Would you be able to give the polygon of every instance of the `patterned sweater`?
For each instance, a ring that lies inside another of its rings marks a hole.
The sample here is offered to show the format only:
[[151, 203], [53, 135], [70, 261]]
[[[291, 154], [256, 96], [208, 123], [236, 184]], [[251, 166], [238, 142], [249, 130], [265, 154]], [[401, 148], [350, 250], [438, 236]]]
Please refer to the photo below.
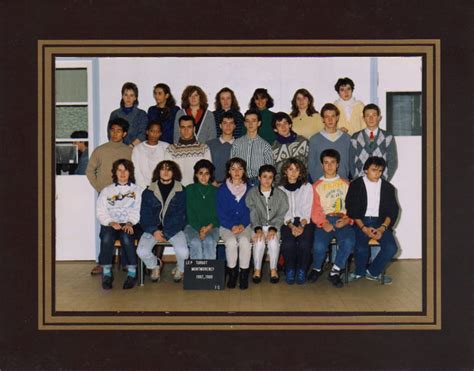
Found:
[[205, 159], [212, 161], [209, 147], [205, 144], [196, 142], [192, 144], [184, 144], [178, 143], [169, 145], [165, 152], [165, 160], [171, 160], [175, 162], [179, 165], [182, 175], [182, 179], [181, 184], [185, 186], [193, 183], [194, 171], [194, 166], [200, 159]]
[[273, 156], [277, 173], [275, 180], [275, 184], [280, 184], [280, 175], [282, 166], [285, 160], [291, 157], [297, 158], [302, 161], [306, 168], [307, 167], [309, 148], [309, 143], [307, 139], [301, 135], [297, 135], [294, 141], [290, 143], [282, 143], [277, 140], [274, 141], [272, 146]]
[[132, 183], [129, 183], [124, 185], [116, 184], [112, 184], [104, 188], [98, 197], [96, 210], [98, 219], [101, 225], [108, 226], [111, 222], [124, 223], [130, 222], [134, 225], [138, 223], [140, 218], [141, 195], [143, 190], [142, 188]]
[[354, 160], [355, 169], [353, 179], [364, 175], [363, 167], [366, 160], [371, 156], [383, 157], [386, 162], [386, 167], [383, 174], [383, 178], [388, 181], [392, 178], [398, 166], [398, 159], [396, 145], [394, 136], [379, 128], [377, 133], [373, 141], [370, 140], [365, 130], [358, 131], [352, 136], [351, 141], [352, 146], [355, 153]]
[[314, 194], [313, 197], [313, 204], [311, 216], [312, 221], [316, 224], [317, 227], [321, 228], [323, 224], [327, 222], [326, 216], [329, 214], [347, 214], [345, 204], [345, 200], [349, 185], [348, 181], [337, 176], [333, 178], [325, 178], [323, 177], [317, 180], [313, 185]]

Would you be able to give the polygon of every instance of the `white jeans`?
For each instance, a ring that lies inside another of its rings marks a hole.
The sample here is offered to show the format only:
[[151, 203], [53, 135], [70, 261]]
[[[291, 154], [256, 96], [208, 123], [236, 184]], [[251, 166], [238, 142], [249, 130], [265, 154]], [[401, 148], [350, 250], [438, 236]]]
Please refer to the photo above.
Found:
[[[137, 254], [140, 258], [145, 264], [148, 269], [154, 269], [157, 265], [157, 257], [151, 252], [156, 243], [157, 242], [153, 235], [145, 232], [140, 239], [137, 249]], [[174, 248], [177, 260], [178, 268], [180, 272], [184, 272], [184, 262], [189, 256], [189, 252], [185, 236], [182, 230], [169, 239], [169, 241]]]
[[237, 259], [239, 259], [239, 264], [240, 268], [244, 269], [248, 269], [250, 264], [251, 252], [251, 238], [252, 232], [249, 224], [241, 233], [236, 235], [230, 230], [220, 226], [220, 237], [224, 240], [225, 246], [226, 257], [227, 265], [230, 269], [236, 267]]
[[270, 264], [270, 269], [277, 269], [277, 265], [279, 257], [280, 247], [280, 236], [278, 231], [272, 240], [267, 240], [268, 228], [264, 226], [263, 230], [264, 234], [264, 238], [254, 243], [253, 246], [254, 251], [253, 252], [254, 268], [261, 271], [263, 258], [265, 250], [265, 244], [267, 245], [268, 249]]

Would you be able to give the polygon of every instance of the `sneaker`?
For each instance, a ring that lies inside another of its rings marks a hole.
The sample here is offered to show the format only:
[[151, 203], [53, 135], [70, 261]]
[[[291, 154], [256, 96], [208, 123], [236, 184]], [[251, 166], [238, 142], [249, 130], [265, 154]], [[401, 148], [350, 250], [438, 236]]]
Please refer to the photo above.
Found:
[[313, 268], [314, 269], [311, 269], [310, 273], [309, 273], [307, 278], [309, 282], [313, 283], [317, 281], [318, 279], [322, 274], [323, 270], [319, 270], [319, 271]]
[[110, 275], [104, 275], [102, 279], [102, 287], [104, 290], [108, 290], [112, 289], [113, 277]]
[[178, 283], [178, 282], [182, 281], [184, 274], [184, 272], [180, 272], [178, 268], [176, 268], [174, 272], [173, 277], [174, 282]]
[[306, 273], [304, 269], [299, 269], [297, 270], [296, 279], [296, 283], [299, 285], [301, 285], [305, 283], [306, 281]]
[[348, 276], [348, 282], [352, 282], [360, 279], [364, 277], [363, 275], [358, 275], [353, 272], [350, 272]]
[[291, 285], [295, 283], [296, 273], [295, 269], [289, 269], [286, 271], [285, 278], [285, 282], [290, 285]]
[[152, 282], [158, 282], [160, 279], [160, 266], [157, 266], [151, 270], [151, 272], [150, 277]]
[[172, 269], [171, 274], [174, 276], [175, 275], [177, 270], [178, 270], [178, 266], [177, 265]]
[[368, 270], [366, 270], [366, 275], [365, 277], [369, 280], [376, 281], [382, 284], [386, 285], [390, 285], [392, 283], [392, 279], [390, 276], [381, 274], [378, 276], [372, 276]]
[[344, 284], [343, 285], [343, 281], [341, 279], [340, 274], [336, 274], [332, 275], [330, 273], [328, 276], [328, 279], [333, 285], [334, 286], [338, 288], [342, 288]]
[[130, 289], [134, 287], [136, 283], [137, 280], [136, 277], [133, 277], [129, 275], [127, 275], [127, 277], [123, 285], [123, 289]]

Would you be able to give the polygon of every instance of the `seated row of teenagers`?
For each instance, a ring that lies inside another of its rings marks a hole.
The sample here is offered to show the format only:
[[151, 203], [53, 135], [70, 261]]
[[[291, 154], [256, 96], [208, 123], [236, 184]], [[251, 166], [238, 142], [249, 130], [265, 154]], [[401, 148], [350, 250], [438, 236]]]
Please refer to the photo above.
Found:
[[[335, 149], [326, 149], [319, 155], [323, 175], [312, 184], [308, 180], [307, 169], [301, 161], [293, 157], [284, 161], [281, 169], [279, 187], [275, 183], [277, 172], [273, 165], [266, 164], [261, 166], [258, 173], [258, 184], [252, 187], [248, 181], [246, 161], [235, 156], [226, 162], [226, 180], [216, 188], [214, 184], [215, 167], [208, 159], [201, 159], [194, 166], [194, 182], [186, 187], [181, 184], [182, 175], [179, 165], [171, 160], [162, 160], [154, 169], [150, 186], [145, 190], [135, 183], [134, 165], [130, 160], [120, 159], [113, 162], [112, 173], [113, 183], [101, 190], [97, 204], [97, 215], [101, 224], [100, 235], [101, 240], [99, 262], [102, 268], [102, 289], [111, 289], [113, 285], [112, 263], [115, 240], [120, 239], [128, 274], [122, 288], [129, 289], [136, 285], [137, 254], [151, 272], [152, 281], [159, 281], [163, 263], [152, 251], [157, 242], [169, 242], [175, 250], [177, 263], [172, 273], [175, 283], [183, 280], [185, 259], [216, 259], [216, 247], [220, 237], [225, 243], [227, 288], [235, 288], [238, 280], [240, 289], [248, 289], [251, 260], [253, 256], [252, 280], [256, 285], [262, 281], [262, 267], [265, 250], [269, 251], [270, 283], [279, 283], [277, 266], [280, 250], [284, 258], [285, 280], [287, 284], [303, 284], [307, 281], [316, 282], [321, 275], [330, 241], [336, 237], [338, 246], [335, 258], [327, 278], [337, 288], [342, 287], [341, 271], [350, 255], [354, 254], [356, 270], [349, 275], [350, 280], [357, 280], [363, 277], [376, 281], [384, 280], [385, 284], [391, 283], [391, 277], [381, 274], [398, 249], [392, 232], [399, 210], [394, 187], [381, 177], [386, 165], [382, 157], [369, 157], [364, 165], [364, 175], [350, 182], [337, 174], [341, 155]], [[378, 240], [382, 251], [369, 263], [370, 239]], [[136, 252], [134, 242], [137, 237], [139, 241]]]

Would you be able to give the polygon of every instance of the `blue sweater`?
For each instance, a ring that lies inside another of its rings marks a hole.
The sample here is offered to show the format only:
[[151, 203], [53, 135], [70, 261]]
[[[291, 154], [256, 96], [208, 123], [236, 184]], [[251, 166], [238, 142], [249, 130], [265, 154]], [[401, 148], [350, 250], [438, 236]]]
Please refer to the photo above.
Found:
[[159, 108], [156, 105], [149, 107], [147, 115], [148, 115], [149, 122], [156, 121], [160, 122], [162, 125], [162, 134], [160, 140], [171, 144], [173, 143], [174, 123], [176, 114], [179, 110], [179, 107], [176, 106], [171, 109], [167, 116], [165, 113], [165, 109]]
[[184, 229], [186, 222], [186, 200], [184, 187], [180, 183], [175, 181], [172, 189], [166, 200], [164, 207], [157, 182], [152, 183], [142, 194], [142, 200], [140, 214], [140, 223], [144, 231], [151, 234], [158, 230], [158, 226], [162, 225], [165, 238], [168, 240], [179, 232]]
[[225, 228], [230, 229], [234, 226], [241, 224], [246, 227], [250, 224], [250, 211], [246, 205], [245, 198], [250, 188], [248, 185], [245, 195], [237, 202], [234, 195], [230, 191], [225, 182], [219, 187], [217, 194], [217, 212], [220, 225]]

